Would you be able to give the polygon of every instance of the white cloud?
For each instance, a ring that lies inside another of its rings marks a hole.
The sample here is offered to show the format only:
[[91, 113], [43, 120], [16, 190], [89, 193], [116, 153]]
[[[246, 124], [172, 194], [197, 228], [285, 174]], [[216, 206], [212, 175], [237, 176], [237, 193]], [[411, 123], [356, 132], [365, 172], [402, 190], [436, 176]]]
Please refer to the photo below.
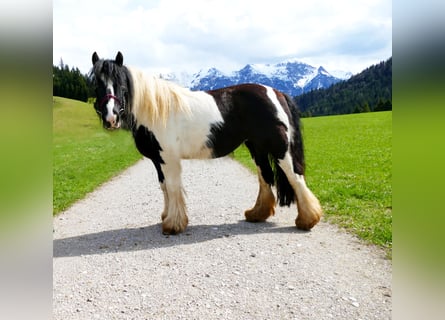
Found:
[[79, 67], [84, 72], [89, 71], [91, 53], [97, 51], [102, 57], [113, 58], [118, 50], [123, 51], [125, 63], [155, 72], [187, 70], [194, 71], [212, 66], [227, 70], [250, 63], [260, 63], [275, 62], [281, 59], [294, 57], [309, 63], [313, 60], [329, 69], [328, 64], [337, 69], [343, 68], [344, 61], [350, 61], [347, 70], [357, 72], [367, 67], [369, 62], [376, 63], [391, 56], [391, 1], [370, 0], [366, 1], [344, 0], [331, 1], [317, 0], [304, 2], [276, 0], [268, 2], [230, 0], [222, 1], [205, 0], [187, 1], [178, 0], [142, 1], [111, 0], [106, 1], [54, 0], [54, 64], [62, 57], [67, 64]]

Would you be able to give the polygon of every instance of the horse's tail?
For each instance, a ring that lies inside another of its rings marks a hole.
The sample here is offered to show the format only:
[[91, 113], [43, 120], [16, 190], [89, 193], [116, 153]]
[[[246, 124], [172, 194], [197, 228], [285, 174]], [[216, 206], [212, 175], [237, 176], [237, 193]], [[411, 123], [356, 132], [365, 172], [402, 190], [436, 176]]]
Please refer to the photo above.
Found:
[[304, 176], [305, 171], [305, 167], [304, 150], [302, 134], [301, 129], [300, 112], [297, 105], [290, 96], [284, 95], [290, 111], [291, 113], [290, 126], [293, 127], [293, 135], [290, 142], [290, 149], [291, 155], [293, 159], [294, 172]]
[[[293, 162], [293, 172], [303, 175], [305, 170], [304, 153], [303, 142], [301, 130], [301, 125], [298, 107], [289, 95], [284, 94], [290, 113], [289, 123], [291, 128], [287, 129], [292, 132], [289, 143], [289, 149]], [[286, 175], [278, 164], [278, 159], [274, 159], [275, 175], [275, 180], [277, 188], [277, 195], [279, 206], [290, 206], [290, 204], [295, 202], [296, 198], [295, 191], [290, 184]]]

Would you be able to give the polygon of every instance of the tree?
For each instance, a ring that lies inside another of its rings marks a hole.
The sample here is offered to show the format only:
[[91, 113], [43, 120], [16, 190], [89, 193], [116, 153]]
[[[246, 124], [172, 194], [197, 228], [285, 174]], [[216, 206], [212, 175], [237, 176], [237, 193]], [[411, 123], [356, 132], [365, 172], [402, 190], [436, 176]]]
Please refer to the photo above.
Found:
[[86, 76], [82, 75], [79, 69], [74, 67], [70, 70], [68, 65], [63, 63], [62, 58], [60, 60], [59, 66], [53, 66], [53, 95], [58, 96], [69, 98], [86, 102], [88, 98], [90, 92], [88, 82]]

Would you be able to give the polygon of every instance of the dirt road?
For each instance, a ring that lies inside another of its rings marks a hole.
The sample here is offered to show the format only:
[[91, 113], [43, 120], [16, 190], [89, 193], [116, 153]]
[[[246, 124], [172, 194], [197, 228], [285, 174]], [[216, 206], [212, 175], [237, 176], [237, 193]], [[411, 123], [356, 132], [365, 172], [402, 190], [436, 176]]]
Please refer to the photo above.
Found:
[[391, 319], [391, 297], [392, 266], [380, 249], [364, 244], [355, 237], [334, 226], [322, 221], [309, 232], [298, 231], [294, 225], [297, 207], [277, 208], [276, 214], [265, 223], [249, 223], [244, 221], [243, 211], [254, 204], [258, 188], [257, 177], [229, 158], [209, 161], [183, 161], [183, 178], [187, 196], [189, 225], [185, 233], [175, 236], [166, 236], [161, 233], [160, 215], [163, 208], [163, 197], [158, 185], [154, 168], [149, 160], [142, 160], [74, 205], [70, 209], [54, 218], [53, 299], [54, 319], [299, 319]]

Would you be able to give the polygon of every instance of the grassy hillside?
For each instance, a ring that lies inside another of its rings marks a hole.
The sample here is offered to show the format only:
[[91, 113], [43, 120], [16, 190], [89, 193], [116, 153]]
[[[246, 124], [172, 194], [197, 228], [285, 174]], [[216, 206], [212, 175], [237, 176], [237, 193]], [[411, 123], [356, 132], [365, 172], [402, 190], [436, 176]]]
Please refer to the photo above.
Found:
[[103, 128], [91, 104], [59, 97], [54, 97], [53, 102], [53, 213], [55, 214], [67, 208], [75, 201], [84, 197], [86, 193], [93, 191], [97, 186], [106, 181], [136, 161], [141, 158], [135, 147], [130, 133], [121, 130], [115, 131], [108, 131]]
[[[352, 231], [364, 239], [387, 248], [392, 248], [392, 191], [391, 187], [392, 169], [392, 111], [360, 114], [311, 118], [303, 118], [303, 130], [307, 168], [306, 177], [309, 186], [319, 198], [324, 209], [326, 219], [336, 223]], [[254, 170], [256, 170], [244, 146], [235, 152], [235, 158]]]

